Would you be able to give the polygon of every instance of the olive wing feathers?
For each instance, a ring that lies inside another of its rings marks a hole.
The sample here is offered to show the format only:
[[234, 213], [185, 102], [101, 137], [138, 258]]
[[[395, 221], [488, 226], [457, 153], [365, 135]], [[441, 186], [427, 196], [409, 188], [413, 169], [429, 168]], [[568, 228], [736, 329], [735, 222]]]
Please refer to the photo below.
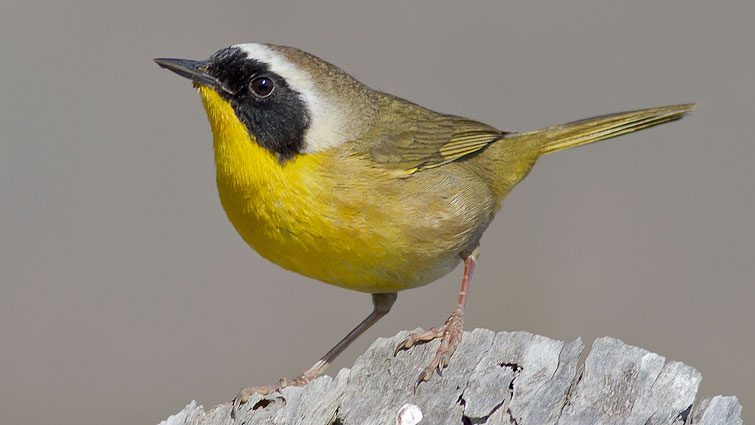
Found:
[[407, 102], [403, 104], [394, 104], [381, 114], [383, 118], [375, 130], [377, 134], [368, 148], [373, 161], [387, 168], [402, 169], [412, 172], [440, 166], [481, 150], [504, 137], [508, 133], [476, 121], [460, 117], [435, 113]]

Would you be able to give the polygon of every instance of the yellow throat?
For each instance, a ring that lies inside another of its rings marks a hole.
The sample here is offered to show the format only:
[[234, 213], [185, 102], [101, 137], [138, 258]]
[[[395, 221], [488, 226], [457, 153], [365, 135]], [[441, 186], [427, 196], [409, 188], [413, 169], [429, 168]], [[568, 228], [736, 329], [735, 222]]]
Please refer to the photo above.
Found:
[[[298, 155], [282, 163], [268, 151], [258, 145], [234, 112], [232, 106], [212, 89], [200, 85], [199, 90], [212, 129], [219, 196], [228, 218], [245, 241], [262, 256], [284, 268], [324, 282], [363, 292], [390, 292], [424, 284], [447, 272], [446, 268], [428, 273], [433, 267], [405, 250], [396, 241], [401, 239], [400, 229], [373, 229], [369, 224], [383, 221], [385, 212], [378, 208], [365, 210], [361, 196], [343, 195], [344, 189], [335, 187], [335, 183], [328, 175], [337, 164], [326, 151], [314, 154]], [[426, 261], [439, 261], [428, 257]]]

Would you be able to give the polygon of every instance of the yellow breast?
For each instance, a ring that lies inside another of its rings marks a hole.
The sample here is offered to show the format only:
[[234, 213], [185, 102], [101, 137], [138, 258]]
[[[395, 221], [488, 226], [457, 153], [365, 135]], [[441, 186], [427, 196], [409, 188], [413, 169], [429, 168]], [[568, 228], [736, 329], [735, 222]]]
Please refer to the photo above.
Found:
[[256, 143], [236, 116], [231, 106], [211, 89], [200, 86], [200, 93], [212, 128], [217, 175], [217, 185], [221, 202], [228, 217], [243, 239], [264, 257], [285, 268], [327, 283], [365, 292], [391, 292], [428, 283], [446, 273], [456, 265], [456, 259], [437, 258], [429, 252], [427, 256], [418, 255], [402, 229], [373, 225], [390, 221], [385, 215], [393, 214], [377, 205], [371, 205], [364, 200], [370, 196], [370, 178], [365, 177], [362, 196], [354, 195], [355, 184], [349, 184], [350, 195], [342, 196], [344, 181], [338, 182], [332, 178], [333, 159], [325, 154], [299, 155], [283, 163]]

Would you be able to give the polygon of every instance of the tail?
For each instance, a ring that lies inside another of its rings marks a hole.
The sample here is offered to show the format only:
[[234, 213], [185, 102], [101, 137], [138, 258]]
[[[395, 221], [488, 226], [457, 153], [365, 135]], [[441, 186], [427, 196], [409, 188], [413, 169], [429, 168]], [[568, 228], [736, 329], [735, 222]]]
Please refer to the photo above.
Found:
[[611, 114], [589, 118], [543, 129], [527, 134], [522, 134], [522, 137], [528, 135], [536, 139], [541, 147], [540, 154], [546, 154], [603, 140], [616, 137], [661, 124], [681, 119], [687, 113], [695, 108], [695, 104], [680, 104]]

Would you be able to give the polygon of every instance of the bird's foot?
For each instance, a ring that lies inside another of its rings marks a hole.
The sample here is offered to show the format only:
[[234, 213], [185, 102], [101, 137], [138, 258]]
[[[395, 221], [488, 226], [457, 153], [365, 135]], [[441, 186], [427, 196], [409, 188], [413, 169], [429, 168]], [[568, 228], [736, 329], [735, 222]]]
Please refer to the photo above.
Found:
[[242, 388], [233, 400], [233, 406], [231, 414], [234, 419], [238, 416], [240, 407], [248, 401], [253, 395], [258, 394], [265, 396], [280, 390], [284, 388], [293, 386], [298, 387], [303, 387], [313, 380], [315, 377], [306, 373], [294, 379], [285, 378], [281, 378], [278, 386], [258, 386]]
[[416, 345], [426, 343], [441, 337], [441, 343], [433, 359], [430, 363], [422, 372], [419, 376], [415, 384], [415, 390], [421, 383], [429, 380], [436, 371], [440, 376], [449, 363], [450, 359], [461, 341], [463, 332], [463, 310], [457, 309], [447, 320], [443, 326], [433, 328], [412, 333], [398, 345], [394, 353], [395, 356], [399, 351], [407, 350]]

